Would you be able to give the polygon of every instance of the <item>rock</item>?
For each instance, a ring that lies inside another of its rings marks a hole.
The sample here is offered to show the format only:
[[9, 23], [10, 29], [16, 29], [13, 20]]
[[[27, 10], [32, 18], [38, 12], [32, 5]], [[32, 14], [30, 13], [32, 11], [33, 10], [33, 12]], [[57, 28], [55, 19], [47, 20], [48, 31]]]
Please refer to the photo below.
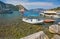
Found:
[[26, 37], [20, 38], [21, 39], [49, 39], [47, 35], [42, 31], [35, 33]]
[[52, 25], [49, 27], [49, 31], [52, 33], [55, 33], [60, 34], [60, 26], [55, 24], [56, 25]]
[[54, 37], [50, 39], [60, 39], [60, 36], [58, 35], [54, 35]]

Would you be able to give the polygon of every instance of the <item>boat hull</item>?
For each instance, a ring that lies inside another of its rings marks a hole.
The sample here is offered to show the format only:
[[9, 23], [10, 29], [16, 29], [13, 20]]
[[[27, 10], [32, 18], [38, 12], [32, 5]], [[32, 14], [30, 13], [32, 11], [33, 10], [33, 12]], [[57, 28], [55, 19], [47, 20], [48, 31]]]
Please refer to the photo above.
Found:
[[32, 24], [38, 24], [43, 23], [43, 20], [39, 20], [39, 21], [35, 19], [29, 19], [25, 20], [27, 19], [22, 19], [22, 21]]
[[48, 23], [56, 21], [51, 19], [47, 19], [43, 21], [46, 23]]

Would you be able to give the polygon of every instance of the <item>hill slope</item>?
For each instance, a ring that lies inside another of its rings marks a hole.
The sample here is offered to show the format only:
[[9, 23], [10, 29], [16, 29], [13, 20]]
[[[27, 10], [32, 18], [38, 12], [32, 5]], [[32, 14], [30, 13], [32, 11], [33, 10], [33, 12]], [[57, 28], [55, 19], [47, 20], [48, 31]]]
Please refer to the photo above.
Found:
[[22, 8], [24, 8], [26, 10], [22, 5], [19, 5], [19, 7], [11, 4], [3, 3], [5, 2], [0, 1], [0, 10], [9, 9], [14, 10], [18, 10]]
[[49, 9], [52, 10], [60, 10], [60, 7], [56, 7], [58, 8]]

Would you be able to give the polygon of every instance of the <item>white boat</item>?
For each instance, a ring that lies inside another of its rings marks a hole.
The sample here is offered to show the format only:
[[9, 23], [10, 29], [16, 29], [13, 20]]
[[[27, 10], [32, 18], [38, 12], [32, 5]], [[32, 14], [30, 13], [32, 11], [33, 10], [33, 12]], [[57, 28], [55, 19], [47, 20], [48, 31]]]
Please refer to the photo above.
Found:
[[43, 13], [40, 14], [47, 17], [56, 18], [60, 18], [60, 12], [50, 11], [46, 11]]
[[53, 18], [60, 18], [60, 16], [56, 15], [54, 15]]
[[44, 13], [41, 13], [39, 14], [44, 16]]
[[58, 25], [60, 25], [60, 22], [58, 22]]
[[23, 18], [22, 21], [33, 24], [36, 24], [43, 23], [44, 20], [36, 19], [31, 19]]
[[60, 11], [58, 14], [58, 11], [54, 17], [55, 18], [60, 18]]
[[43, 23], [43, 20], [41, 18], [39, 13], [37, 12], [28, 11], [24, 13], [23, 16], [22, 21], [33, 24]]

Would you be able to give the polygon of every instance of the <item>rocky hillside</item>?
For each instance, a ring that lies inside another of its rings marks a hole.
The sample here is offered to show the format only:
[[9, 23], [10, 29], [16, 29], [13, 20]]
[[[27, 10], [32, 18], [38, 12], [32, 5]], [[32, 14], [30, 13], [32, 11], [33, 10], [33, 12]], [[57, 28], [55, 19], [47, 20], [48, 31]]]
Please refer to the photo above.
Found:
[[23, 8], [26, 10], [22, 5], [16, 5], [16, 6], [11, 4], [7, 4], [1, 1], [0, 2], [0, 10], [8, 9], [15, 10], [15, 11], [20, 9]]
[[58, 8], [49, 9], [52, 10], [60, 10], [60, 7], [56, 7]]
[[0, 1], [0, 10], [1, 10], [6, 8], [6, 4]]
[[27, 10], [24, 6], [20, 5], [16, 5], [17, 8], [18, 6], [19, 10], [20, 10], [24, 8], [24, 10], [26, 10], [27, 12]]
[[6, 8], [9, 9], [16, 11], [17, 10], [18, 12], [19, 8], [11, 4], [6, 4]]

